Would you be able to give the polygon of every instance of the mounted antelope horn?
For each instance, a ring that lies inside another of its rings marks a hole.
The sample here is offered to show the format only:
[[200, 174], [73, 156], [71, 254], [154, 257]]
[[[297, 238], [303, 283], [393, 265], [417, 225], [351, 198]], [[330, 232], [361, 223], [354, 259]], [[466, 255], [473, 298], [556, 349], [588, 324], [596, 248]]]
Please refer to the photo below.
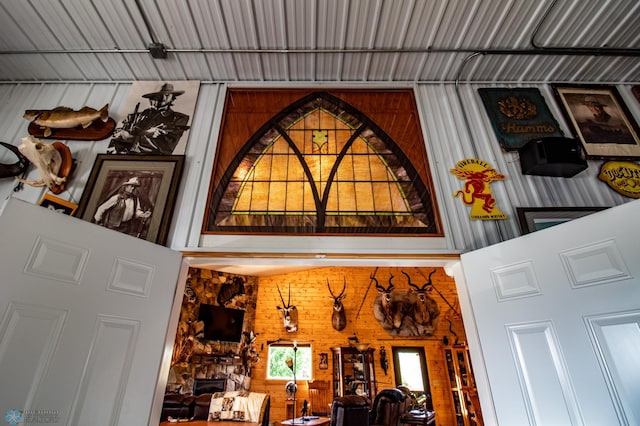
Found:
[[285, 304], [285, 303], [282, 295], [278, 285], [276, 284], [277, 289], [281, 299], [283, 306], [283, 307], [287, 307], [289, 305]]
[[417, 291], [423, 290], [416, 284], [412, 283], [409, 275], [405, 271], [401, 271], [407, 278], [409, 286]]
[[428, 278], [428, 282], [423, 285], [422, 290], [424, 290], [428, 287], [430, 287], [432, 286], [432, 282], [431, 278], [432, 276], [436, 271], [436, 269], [435, 269], [429, 274]]
[[383, 291], [385, 290], [383, 286], [381, 286], [376, 278], [372, 275], [370, 275], [370, 279], [374, 281], [375, 282], [375, 286], [379, 291]]
[[391, 273], [388, 283], [389, 281], [389, 285], [386, 290], [387, 291], [391, 291], [394, 287], [394, 283], [393, 285], [392, 280], [394, 277]]

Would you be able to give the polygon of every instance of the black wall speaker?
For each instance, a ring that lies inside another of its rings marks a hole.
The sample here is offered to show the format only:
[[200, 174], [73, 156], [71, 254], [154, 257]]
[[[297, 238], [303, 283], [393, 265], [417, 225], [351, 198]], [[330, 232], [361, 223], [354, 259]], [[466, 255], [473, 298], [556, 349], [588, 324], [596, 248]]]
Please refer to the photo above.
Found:
[[532, 175], [562, 177], [571, 177], [584, 170], [588, 167], [584, 150], [580, 142], [576, 139], [557, 137], [549, 137], [532, 140], [526, 143], [523, 147], [519, 149], [520, 163], [523, 174]]

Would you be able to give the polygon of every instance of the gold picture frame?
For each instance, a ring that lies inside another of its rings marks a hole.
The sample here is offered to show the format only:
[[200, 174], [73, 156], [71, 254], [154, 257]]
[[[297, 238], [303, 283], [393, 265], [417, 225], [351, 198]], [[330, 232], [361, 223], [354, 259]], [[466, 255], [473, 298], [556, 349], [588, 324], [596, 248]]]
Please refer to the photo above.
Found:
[[593, 85], [570, 85], [556, 84], [552, 87], [567, 119], [572, 125], [575, 135], [583, 145], [587, 158], [606, 159], [634, 159], [640, 157], [640, 130], [629, 110], [628, 110], [615, 86]]
[[64, 214], [72, 216], [78, 208], [77, 204], [71, 202], [55, 196], [50, 193], [45, 193], [39, 202], [39, 205], [53, 211]]

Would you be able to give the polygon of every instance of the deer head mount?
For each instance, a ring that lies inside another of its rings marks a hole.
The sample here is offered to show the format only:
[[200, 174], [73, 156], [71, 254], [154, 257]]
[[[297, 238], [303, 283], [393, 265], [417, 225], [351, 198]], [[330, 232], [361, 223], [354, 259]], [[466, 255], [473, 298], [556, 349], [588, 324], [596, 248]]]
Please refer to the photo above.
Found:
[[342, 301], [346, 297], [345, 293], [346, 287], [346, 276], [344, 280], [343, 288], [339, 295], [334, 295], [330, 284], [327, 278], [327, 283], [330, 294], [333, 301], [332, 321], [332, 325], [335, 330], [339, 331], [343, 330], [346, 326], [347, 322], [346, 315]]
[[277, 287], [280, 298], [282, 302], [282, 306], [277, 306], [277, 309], [281, 311], [283, 319], [283, 323], [284, 327], [287, 332], [296, 332], [298, 328], [298, 314], [296, 306], [290, 304], [290, 286], [289, 284], [288, 300], [286, 304], [278, 285]]

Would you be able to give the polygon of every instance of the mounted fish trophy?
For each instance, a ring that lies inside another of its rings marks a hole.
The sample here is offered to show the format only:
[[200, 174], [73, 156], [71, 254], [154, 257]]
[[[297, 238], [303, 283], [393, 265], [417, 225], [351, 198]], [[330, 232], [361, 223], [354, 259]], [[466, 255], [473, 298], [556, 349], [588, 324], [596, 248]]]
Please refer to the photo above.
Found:
[[115, 121], [109, 117], [108, 113], [109, 107], [108, 103], [99, 110], [86, 106], [77, 111], [67, 107], [60, 106], [50, 110], [26, 110], [22, 117], [30, 121], [28, 130], [30, 135], [42, 138], [56, 137], [60, 139], [75, 140], [101, 140], [111, 135], [115, 127]]
[[23, 137], [18, 148], [20, 153], [36, 166], [40, 173], [40, 178], [36, 180], [27, 180], [16, 176], [16, 179], [21, 182], [36, 187], [47, 186], [52, 193], [58, 194], [64, 191], [64, 185], [73, 168], [73, 160], [69, 148], [64, 144], [60, 142], [55, 142], [51, 144], [47, 144], [32, 136]]

